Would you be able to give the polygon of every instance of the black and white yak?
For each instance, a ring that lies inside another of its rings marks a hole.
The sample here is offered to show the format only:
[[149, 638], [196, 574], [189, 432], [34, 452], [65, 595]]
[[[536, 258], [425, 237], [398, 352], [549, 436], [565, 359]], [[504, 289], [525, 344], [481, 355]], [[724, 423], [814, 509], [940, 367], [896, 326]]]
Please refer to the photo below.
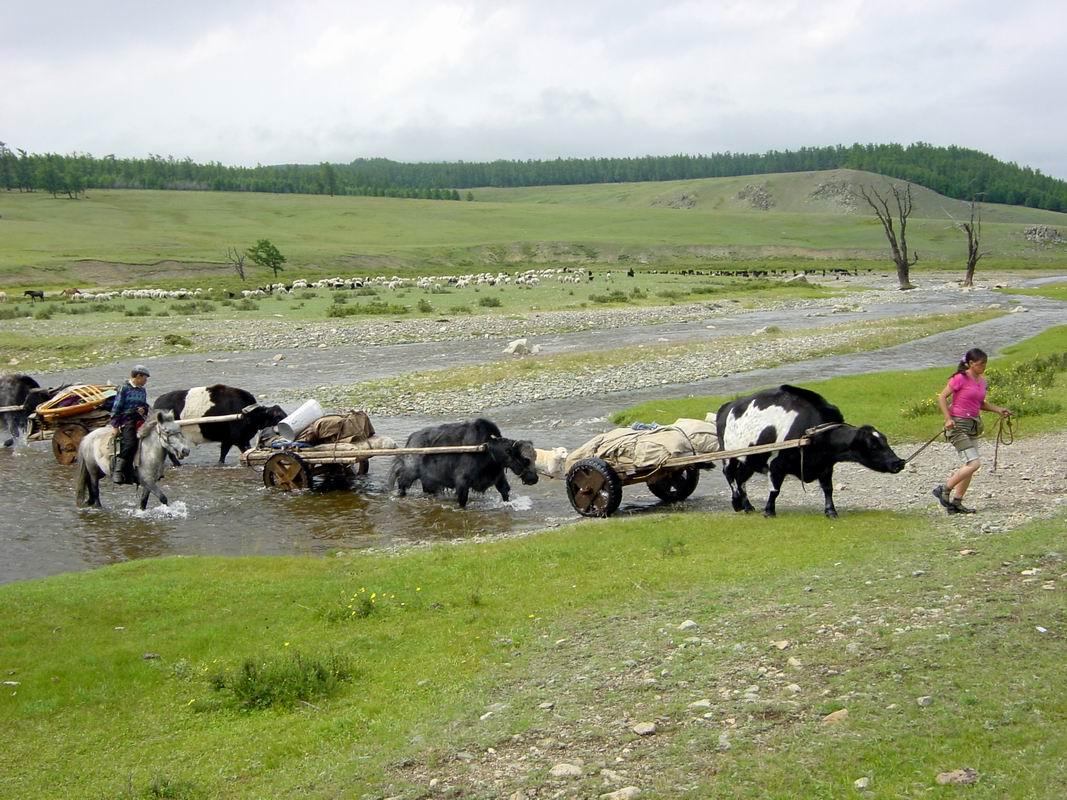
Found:
[[474, 420], [424, 428], [409, 435], [405, 447], [422, 448], [464, 445], [486, 445], [484, 452], [440, 454], [412, 454], [395, 456], [390, 473], [390, 485], [398, 487], [399, 496], [404, 496], [414, 482], [419, 481], [424, 492], [434, 494], [443, 489], [455, 489], [459, 507], [466, 507], [470, 490], [484, 492], [494, 485], [504, 501], [508, 501], [511, 488], [504, 473], [510, 469], [527, 485], [537, 484], [536, 454], [531, 441], [504, 438], [496, 424], [480, 417]]
[[[236, 414], [257, 402], [253, 394], [245, 390], [220, 384], [173, 391], [158, 396], [152, 408], [172, 411], [176, 420]], [[223, 464], [231, 447], [237, 446], [242, 452], [250, 448], [253, 439], [262, 429], [274, 426], [285, 418], [286, 413], [280, 406], [257, 407], [242, 419], [216, 423], [203, 423], [193, 426], [183, 426], [186, 440], [191, 444], [202, 444], [206, 442], [220, 442], [219, 464]]]
[[854, 462], [878, 472], [899, 473], [906, 463], [893, 452], [884, 435], [870, 425], [856, 426], [845, 423], [840, 410], [813, 391], [787, 385], [783, 385], [726, 403], [718, 410], [716, 418], [717, 434], [721, 450], [733, 450], [799, 438], [812, 428], [828, 426], [814, 435], [808, 446], [729, 459], [723, 471], [732, 491], [732, 504], [735, 511], [754, 511], [745, 491], [745, 484], [755, 472], [769, 473], [771, 488], [764, 511], [765, 516], [775, 516], [775, 504], [785, 477], [791, 475], [807, 482], [818, 480], [824, 494], [826, 517], [838, 517], [833, 501], [833, 471], [836, 463]]

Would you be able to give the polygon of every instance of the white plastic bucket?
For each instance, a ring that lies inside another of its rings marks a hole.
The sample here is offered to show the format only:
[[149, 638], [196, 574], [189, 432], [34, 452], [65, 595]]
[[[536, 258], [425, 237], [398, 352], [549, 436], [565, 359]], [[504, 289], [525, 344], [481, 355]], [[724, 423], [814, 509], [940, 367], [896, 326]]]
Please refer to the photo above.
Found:
[[292, 441], [314, 421], [324, 416], [324, 411], [316, 400], [311, 398], [277, 424], [277, 430], [280, 436]]

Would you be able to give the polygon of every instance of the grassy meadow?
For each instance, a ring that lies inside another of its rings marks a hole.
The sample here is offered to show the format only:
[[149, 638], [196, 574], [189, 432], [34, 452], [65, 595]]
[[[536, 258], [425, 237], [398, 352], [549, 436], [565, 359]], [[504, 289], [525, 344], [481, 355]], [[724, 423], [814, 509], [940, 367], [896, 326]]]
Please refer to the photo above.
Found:
[[[822, 394], [840, 408], [846, 420], [876, 426], [892, 440], [925, 441], [941, 427], [942, 418], [934, 400], [956, 368], [954, 364], [943, 367], [914, 371], [890, 371], [807, 382], [804, 386]], [[1067, 326], [1060, 326], [1004, 349], [991, 357], [987, 374], [990, 401], [1016, 410], [1015, 428], [1019, 436], [1067, 429], [1067, 405], [1060, 402], [1067, 393]], [[624, 426], [636, 421], [668, 423], [682, 417], [702, 419], [733, 396], [694, 397], [656, 400], [623, 410], [613, 416], [614, 422]], [[1040, 387], [1029, 381], [1006, 380], [1013, 365], [1051, 356], [1062, 362], [1048, 386]], [[1039, 396], [1047, 397], [1047, 402], [1030, 410], [1027, 404]]]
[[[509, 788], [558, 786], [546, 773], [558, 760], [583, 761], [578, 796], [598, 795], [600, 764], [634, 776], [648, 797], [845, 797], [857, 777], [873, 777], [876, 797], [918, 797], [935, 790], [936, 774], [969, 765], [982, 775], [970, 798], [1056, 798], [1067, 777], [1067, 705], [1059, 688], [1067, 676], [1063, 597], [1020, 574], [1062, 574], [1062, 518], [997, 537], [917, 516], [862, 512], [834, 521], [799, 512], [772, 521], [720, 513], [586, 523], [520, 540], [411, 552], [398, 556], [352, 554], [334, 558], [167, 558], [0, 587], [0, 613], [19, 623], [0, 630], [0, 723], [5, 731], [0, 797], [146, 798], [425, 797], [433, 776], [467, 797], [505, 797], [492, 786], [494, 767], [511, 764]], [[656, 720], [658, 732], [646, 742], [628, 729], [641, 720]], [[823, 716], [847, 708], [847, 721], [830, 727]], [[544, 741], [564, 742], [564, 754], [544, 750]], [[698, 622], [697, 633], [676, 630], [686, 618]]]
[[[179, 191], [91, 191], [85, 200], [56, 199], [44, 193], [0, 193], [0, 286], [8, 289], [147, 284], [166, 286], [234, 280], [224, 256], [230, 246], [243, 250], [261, 238], [270, 238], [289, 259], [283, 278], [308, 277], [361, 271], [464, 272], [539, 264], [637, 265], [656, 264], [704, 265], [767, 258], [795, 267], [815, 259], [842, 264], [885, 265], [888, 250], [878, 221], [861, 207], [813, 197], [826, 182], [850, 186], [885, 180], [865, 173], [837, 171], [661, 183], [474, 190], [475, 202]], [[1021, 235], [1026, 224], [1047, 224], [1067, 229], [1066, 214], [1014, 207], [989, 206], [984, 213], [983, 248], [989, 251], [983, 268], [1062, 266], [1067, 260], [1064, 247], [1033, 245]], [[966, 242], [951, 220], [964, 217], [965, 205], [917, 187], [916, 213], [909, 224], [909, 243], [922, 256], [916, 270], [962, 262]], [[768, 186], [776, 202], [765, 212], [737, 199], [737, 191], [751, 183]], [[674, 208], [668, 204], [680, 197], [692, 197], [692, 207]], [[266, 280], [268, 273], [253, 269], [253, 282]]]

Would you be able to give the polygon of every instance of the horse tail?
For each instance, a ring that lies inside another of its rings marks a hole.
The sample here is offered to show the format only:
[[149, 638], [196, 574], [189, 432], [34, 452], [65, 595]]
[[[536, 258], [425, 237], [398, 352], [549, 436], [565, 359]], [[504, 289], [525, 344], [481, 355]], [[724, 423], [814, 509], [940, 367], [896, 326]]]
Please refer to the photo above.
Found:
[[76, 507], [83, 507], [87, 505], [89, 500], [89, 479], [90, 481], [89, 468], [86, 459], [83, 457], [78, 460], [78, 471], [76, 479]]

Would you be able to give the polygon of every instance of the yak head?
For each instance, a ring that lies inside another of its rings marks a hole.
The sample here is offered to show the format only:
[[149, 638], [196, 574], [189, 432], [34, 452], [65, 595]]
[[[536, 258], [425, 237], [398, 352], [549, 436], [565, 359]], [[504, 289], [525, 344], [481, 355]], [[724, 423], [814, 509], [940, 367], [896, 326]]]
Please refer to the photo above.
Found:
[[496, 461], [506, 468], [518, 475], [523, 484], [529, 485], [536, 484], [539, 478], [536, 468], [536, 452], [531, 441], [527, 440], [514, 440], [501, 437], [492, 439], [489, 444], [489, 448]]

